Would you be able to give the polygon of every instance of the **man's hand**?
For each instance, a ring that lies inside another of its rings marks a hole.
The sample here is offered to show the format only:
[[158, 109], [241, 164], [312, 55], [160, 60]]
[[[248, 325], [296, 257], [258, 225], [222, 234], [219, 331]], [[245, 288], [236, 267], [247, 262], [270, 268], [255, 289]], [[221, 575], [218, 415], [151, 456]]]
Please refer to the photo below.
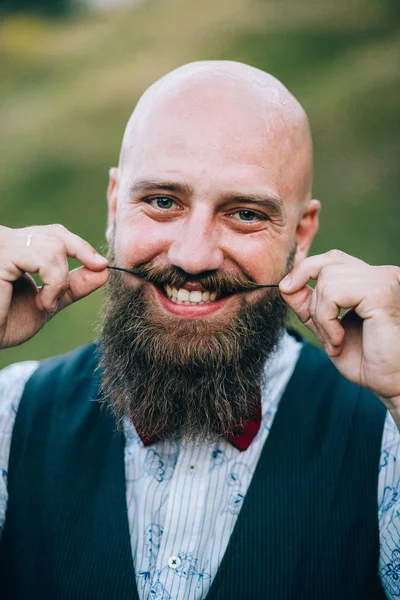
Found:
[[[51, 225], [17, 229], [11, 229], [0, 226], [0, 348], [6, 348], [18, 345], [28, 340], [56, 313], [73, 302], [89, 294], [106, 283], [108, 278], [107, 259], [101, 256], [85, 241], [60, 225]], [[69, 272], [67, 257], [76, 258], [83, 266]], [[29, 273], [38, 273], [43, 284], [39, 288]]]
[[[307, 258], [297, 265], [280, 284], [280, 290], [284, 299], [306, 326], [318, 336], [336, 367], [349, 380], [367, 388], [379, 396], [392, 413], [396, 423], [400, 425], [400, 268], [393, 266], [371, 266], [362, 261], [336, 250]], [[307, 285], [310, 279], [316, 280], [315, 290]], [[351, 309], [340, 319], [340, 309]]]

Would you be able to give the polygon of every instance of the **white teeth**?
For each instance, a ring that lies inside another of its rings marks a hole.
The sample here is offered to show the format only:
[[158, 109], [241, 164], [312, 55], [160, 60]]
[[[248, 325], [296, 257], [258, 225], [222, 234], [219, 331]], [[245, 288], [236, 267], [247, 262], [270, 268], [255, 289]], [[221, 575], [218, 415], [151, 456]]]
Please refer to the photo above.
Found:
[[189, 292], [188, 290], [181, 288], [179, 290], [170, 286], [167, 283], [165, 286], [165, 292], [168, 298], [174, 302], [178, 304], [192, 305], [196, 305], [208, 303], [216, 300], [218, 295], [217, 292], [208, 292], [210, 291], [202, 292], [199, 290]]
[[178, 294], [177, 296], [178, 300], [185, 301], [189, 301], [190, 294], [188, 290], [184, 289], [180, 288], [182, 289], [179, 289]]
[[201, 302], [202, 298], [202, 292], [200, 291], [191, 291], [189, 297], [190, 302], [198, 303]]

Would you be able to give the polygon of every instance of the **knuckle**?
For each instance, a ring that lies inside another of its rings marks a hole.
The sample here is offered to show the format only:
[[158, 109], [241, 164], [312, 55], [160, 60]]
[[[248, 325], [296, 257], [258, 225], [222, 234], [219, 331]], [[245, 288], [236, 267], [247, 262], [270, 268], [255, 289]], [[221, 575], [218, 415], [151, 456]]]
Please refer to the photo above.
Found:
[[52, 255], [54, 259], [58, 262], [60, 255], [66, 255], [67, 253], [66, 247], [64, 242], [61, 239], [57, 238], [52, 238]]
[[65, 232], [66, 230], [66, 228], [61, 224], [57, 223], [48, 226], [49, 230], [54, 234], [61, 234]]
[[334, 259], [343, 259], [345, 255], [346, 254], [342, 251], [338, 249], [331, 249], [328, 253], [327, 252], [328, 256]]
[[317, 282], [318, 287], [321, 287], [325, 285], [332, 275], [332, 270], [333, 270], [331, 265], [324, 265], [321, 269], [321, 270], [318, 277], [318, 284]]

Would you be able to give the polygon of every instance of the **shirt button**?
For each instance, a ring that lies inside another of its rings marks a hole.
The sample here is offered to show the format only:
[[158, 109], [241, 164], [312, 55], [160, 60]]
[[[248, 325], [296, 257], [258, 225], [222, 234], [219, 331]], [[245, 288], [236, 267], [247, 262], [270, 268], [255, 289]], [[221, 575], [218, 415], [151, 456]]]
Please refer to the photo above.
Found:
[[178, 569], [181, 564], [181, 559], [177, 556], [170, 556], [168, 559], [168, 566], [173, 569]]
[[188, 470], [190, 474], [194, 474], [196, 470], [196, 466], [194, 465], [190, 465], [188, 468]]

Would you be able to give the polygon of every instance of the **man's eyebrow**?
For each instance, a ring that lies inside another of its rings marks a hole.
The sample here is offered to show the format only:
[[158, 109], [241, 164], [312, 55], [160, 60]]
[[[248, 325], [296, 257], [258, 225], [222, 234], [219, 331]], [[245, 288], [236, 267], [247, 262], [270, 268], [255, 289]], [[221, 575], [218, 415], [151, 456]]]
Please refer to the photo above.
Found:
[[280, 197], [276, 193], [268, 191], [270, 192], [264, 193], [235, 194], [227, 194], [225, 197], [225, 202], [227, 203], [252, 204], [259, 205], [267, 210], [271, 214], [273, 214], [276, 218], [280, 218], [284, 222], [286, 222], [286, 216], [283, 203]]
[[181, 193], [189, 195], [193, 193], [193, 189], [187, 184], [182, 182], [178, 182], [170, 180], [152, 179], [146, 179], [145, 178], [136, 180], [130, 187], [129, 190], [131, 197], [139, 193], [142, 193], [160, 190], [165, 190], [177, 193]]

